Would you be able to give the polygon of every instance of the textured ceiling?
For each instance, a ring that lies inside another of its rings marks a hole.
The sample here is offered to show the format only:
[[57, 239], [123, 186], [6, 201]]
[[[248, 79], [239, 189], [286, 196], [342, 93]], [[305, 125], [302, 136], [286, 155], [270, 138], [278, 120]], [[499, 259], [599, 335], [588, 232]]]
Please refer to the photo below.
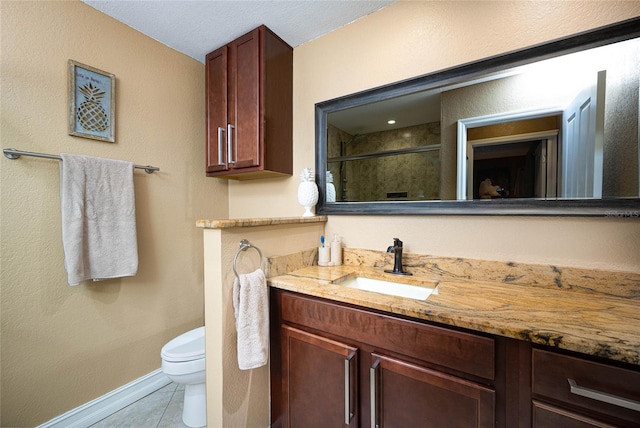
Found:
[[190, 0], [174, 1], [164, 0], [81, 0], [86, 4], [162, 43], [203, 63], [207, 53], [263, 24], [268, 27], [293, 47], [297, 46], [336, 29], [395, 2], [396, 0], [265, 0], [258, 1], [250, 0], [223, 1], [219, 0], [196, 1]]

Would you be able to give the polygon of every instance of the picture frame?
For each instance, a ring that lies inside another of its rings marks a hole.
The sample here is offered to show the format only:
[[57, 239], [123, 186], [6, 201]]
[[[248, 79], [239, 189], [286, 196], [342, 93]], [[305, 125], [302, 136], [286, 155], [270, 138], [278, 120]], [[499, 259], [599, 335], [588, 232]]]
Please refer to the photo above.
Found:
[[69, 59], [69, 116], [68, 131], [69, 135], [107, 142], [115, 143], [115, 75]]

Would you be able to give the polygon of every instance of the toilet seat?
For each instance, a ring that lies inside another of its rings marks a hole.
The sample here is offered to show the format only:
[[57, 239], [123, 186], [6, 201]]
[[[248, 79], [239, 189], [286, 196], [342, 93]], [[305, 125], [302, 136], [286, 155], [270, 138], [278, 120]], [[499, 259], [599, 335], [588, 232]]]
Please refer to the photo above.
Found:
[[[206, 363], [205, 357], [191, 361], [173, 362], [162, 359], [161, 368], [164, 373], [169, 376], [181, 376], [186, 378], [176, 382], [186, 384], [194, 382], [192, 378], [198, 378], [204, 374]], [[204, 380], [200, 380], [201, 383]]]
[[164, 361], [171, 362], [185, 362], [205, 358], [205, 327], [203, 326], [184, 333], [170, 341], [161, 348], [161, 356]]

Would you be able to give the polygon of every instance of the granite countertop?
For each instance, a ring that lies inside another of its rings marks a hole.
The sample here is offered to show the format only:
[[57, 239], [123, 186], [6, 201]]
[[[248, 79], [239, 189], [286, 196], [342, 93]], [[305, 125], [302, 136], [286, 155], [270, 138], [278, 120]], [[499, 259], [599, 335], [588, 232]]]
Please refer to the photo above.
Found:
[[279, 225], [288, 225], [308, 223], [327, 223], [327, 216], [311, 216], [309, 217], [280, 217], [258, 218], [226, 219], [198, 219], [196, 222], [196, 227], [208, 229], [225, 229], [243, 227], [253, 227]]
[[[491, 273], [484, 279], [472, 278], [450, 268], [442, 269], [438, 263], [426, 263], [414, 268], [414, 275], [400, 278], [384, 273], [382, 264], [366, 266], [362, 263], [349, 265], [328, 267], [308, 266], [280, 276], [270, 278], [269, 283], [272, 287], [336, 301], [468, 329], [532, 342], [633, 364], [640, 365], [640, 297], [637, 274], [610, 274], [602, 273], [590, 275], [588, 270], [576, 273], [550, 267], [547, 279], [537, 271], [533, 280], [531, 272], [512, 263], [504, 264], [509, 273], [499, 279], [490, 276], [502, 275], [499, 268], [486, 271]], [[422, 301], [349, 288], [337, 284], [340, 280], [353, 275], [383, 279], [429, 286], [437, 286], [436, 290], [427, 300]], [[453, 260], [451, 266], [457, 265], [477, 269], [461, 259]], [[346, 255], [346, 262], [353, 262], [359, 257]], [[511, 272], [522, 272], [517, 276]]]

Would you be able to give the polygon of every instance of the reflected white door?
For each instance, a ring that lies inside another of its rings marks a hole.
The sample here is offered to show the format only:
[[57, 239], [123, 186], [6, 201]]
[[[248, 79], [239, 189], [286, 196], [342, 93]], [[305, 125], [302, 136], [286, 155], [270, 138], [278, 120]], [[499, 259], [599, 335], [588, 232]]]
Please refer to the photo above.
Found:
[[603, 158], [604, 128], [604, 102], [606, 79], [606, 71], [599, 71], [595, 82], [579, 94], [563, 112], [561, 177], [560, 194], [563, 198], [602, 198]]

